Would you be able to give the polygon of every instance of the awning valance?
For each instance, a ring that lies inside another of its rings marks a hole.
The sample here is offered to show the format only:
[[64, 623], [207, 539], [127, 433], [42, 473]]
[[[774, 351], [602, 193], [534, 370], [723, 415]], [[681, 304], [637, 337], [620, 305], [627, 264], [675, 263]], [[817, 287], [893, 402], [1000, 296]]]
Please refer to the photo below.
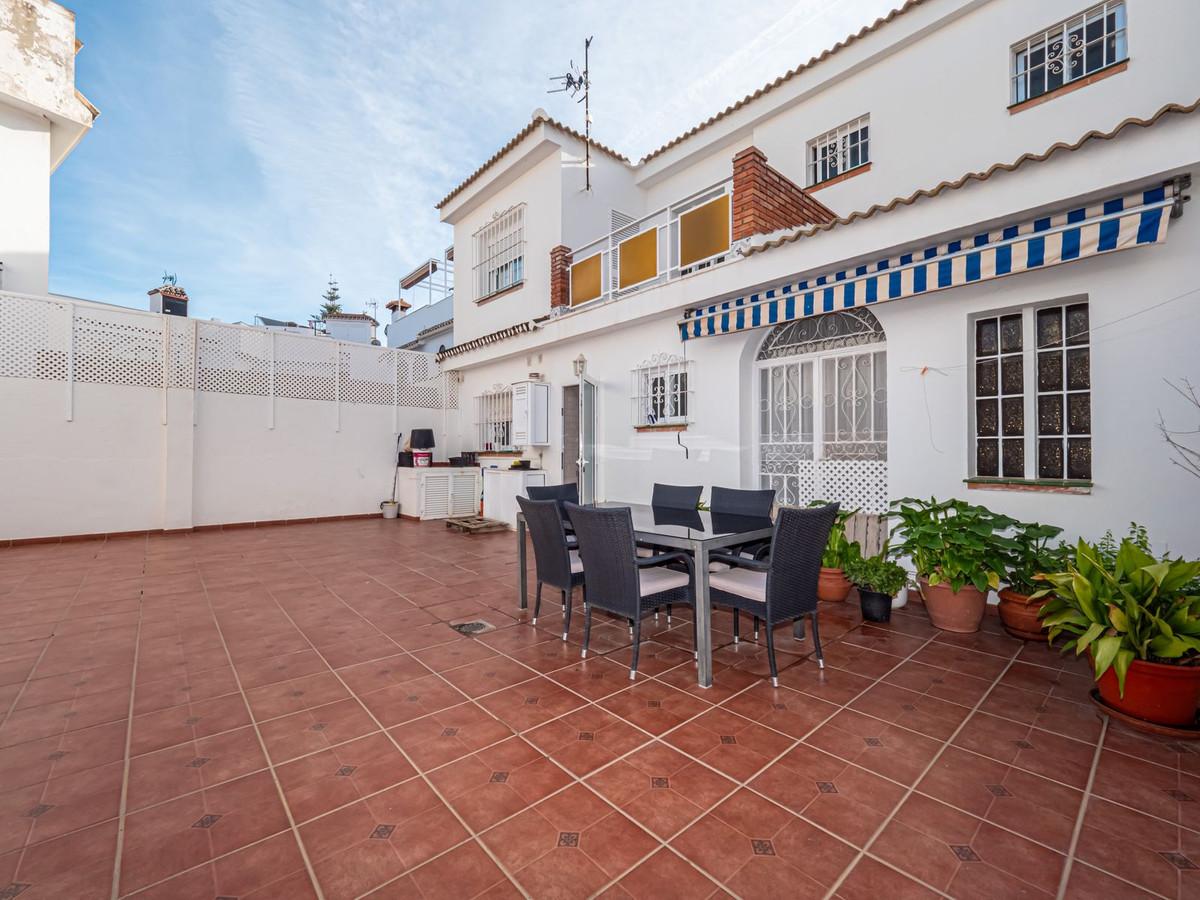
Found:
[[678, 323], [682, 340], [769, 326], [801, 318], [923, 294], [1060, 264], [1140, 245], [1165, 242], [1173, 193], [1168, 185], [1012, 225], [845, 270], [787, 283], [691, 311]]

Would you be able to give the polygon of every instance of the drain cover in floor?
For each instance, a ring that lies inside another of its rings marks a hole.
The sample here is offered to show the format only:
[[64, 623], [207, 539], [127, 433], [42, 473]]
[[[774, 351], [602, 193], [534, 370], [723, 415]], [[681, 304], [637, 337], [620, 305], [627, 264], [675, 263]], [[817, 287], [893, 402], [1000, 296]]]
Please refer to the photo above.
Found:
[[474, 635], [489, 632], [494, 630], [494, 626], [487, 622], [479, 620], [470, 620], [452, 623], [449, 623], [451, 628], [463, 634], [470, 635]]

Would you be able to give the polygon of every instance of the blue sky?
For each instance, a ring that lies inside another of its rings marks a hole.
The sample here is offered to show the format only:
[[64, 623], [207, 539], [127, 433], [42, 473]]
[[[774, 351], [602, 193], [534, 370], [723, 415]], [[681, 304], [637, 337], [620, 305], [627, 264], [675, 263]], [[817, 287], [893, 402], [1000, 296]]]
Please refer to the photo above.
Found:
[[139, 307], [164, 270], [178, 274], [196, 317], [251, 321], [255, 314], [302, 320], [315, 310], [330, 272], [339, 280], [347, 310], [395, 297], [397, 278], [450, 243], [451, 230], [439, 222], [434, 204], [523, 126], [536, 107], [581, 128], [583, 111], [562, 94], [547, 95], [548, 76], [562, 72], [592, 33], [593, 134], [635, 159], [888, 11], [893, 0], [758, 0], [753, 4], [707, 2], [510, 2], [422, 4], [375, 0], [77, 0], [77, 86], [103, 112], [95, 127], [53, 177], [51, 291]]

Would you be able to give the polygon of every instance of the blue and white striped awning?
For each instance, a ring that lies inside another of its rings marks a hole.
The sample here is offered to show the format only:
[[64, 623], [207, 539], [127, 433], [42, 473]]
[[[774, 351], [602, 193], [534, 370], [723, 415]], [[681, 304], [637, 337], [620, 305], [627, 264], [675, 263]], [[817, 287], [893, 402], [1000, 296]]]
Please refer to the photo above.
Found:
[[755, 293], [692, 310], [678, 323], [682, 340], [768, 326], [825, 313], [909, 297], [1047, 267], [1141, 245], [1165, 242], [1173, 193], [1170, 184], [1161, 187], [1013, 225], [849, 269], [790, 282]]

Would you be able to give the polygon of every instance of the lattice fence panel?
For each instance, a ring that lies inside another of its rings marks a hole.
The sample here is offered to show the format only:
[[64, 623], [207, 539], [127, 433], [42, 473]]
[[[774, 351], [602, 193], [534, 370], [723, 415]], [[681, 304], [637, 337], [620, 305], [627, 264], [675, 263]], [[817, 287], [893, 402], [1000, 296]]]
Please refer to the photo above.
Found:
[[65, 304], [35, 300], [14, 295], [0, 293], [0, 377], [27, 378], [49, 380], [66, 380], [68, 367], [70, 307]]
[[227, 326], [215, 323], [199, 323], [198, 331], [199, 347], [199, 390], [247, 395], [268, 396], [270, 392], [270, 332], [246, 327]]
[[168, 387], [180, 389], [192, 389], [194, 385], [195, 366], [194, 327], [192, 320], [173, 316], [162, 319], [169, 329], [169, 344]]
[[398, 403], [402, 406], [437, 409], [443, 408], [444, 380], [433, 354], [410, 351], [397, 351], [400, 355], [398, 368], [399, 374], [400, 396]]
[[76, 381], [132, 386], [163, 387], [163, 328], [162, 319], [88, 307], [78, 307], [75, 316], [74, 370]]
[[432, 353], [337, 342], [327, 338], [274, 332], [265, 329], [157, 315], [130, 310], [0, 292], [0, 377], [69, 380], [120, 385], [162, 387], [165, 376], [167, 387], [247, 395], [405, 406], [432, 409], [457, 409], [458, 383], [443, 374]]
[[888, 500], [887, 462], [883, 460], [821, 460], [818, 470], [817, 488], [823, 499], [839, 501], [843, 507], [859, 510], [864, 513], [881, 514], [886, 511]]
[[396, 352], [366, 345], [341, 344], [340, 349], [341, 358], [342, 400], [355, 403], [393, 404], [396, 393]]
[[275, 334], [275, 396], [289, 398], [330, 401], [337, 400], [338, 344], [331, 340], [283, 333]]

